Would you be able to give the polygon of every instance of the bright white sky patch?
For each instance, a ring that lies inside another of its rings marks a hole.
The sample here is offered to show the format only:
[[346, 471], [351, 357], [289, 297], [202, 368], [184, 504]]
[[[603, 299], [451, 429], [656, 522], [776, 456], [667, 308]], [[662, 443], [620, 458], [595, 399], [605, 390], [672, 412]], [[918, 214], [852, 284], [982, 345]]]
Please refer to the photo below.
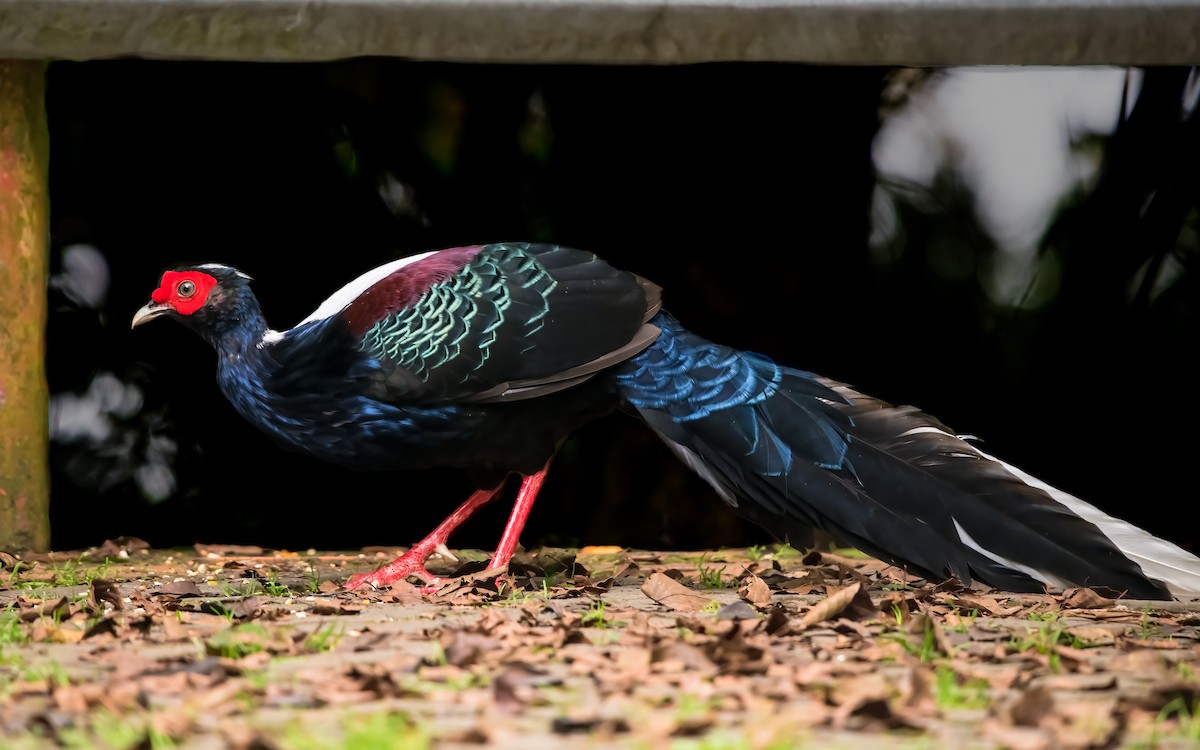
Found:
[[998, 68], [957, 68], [918, 93], [908, 105], [885, 123], [874, 144], [874, 161], [881, 174], [901, 177], [928, 186], [952, 150], [957, 152], [964, 176], [980, 201], [980, 218], [1002, 247], [1017, 250], [1031, 246], [1040, 235], [1060, 196], [1094, 168], [1074, 157], [1069, 148], [1072, 139], [1084, 133], [1110, 133], [1117, 122], [1127, 71], [1117, 68]]
[[[930, 187], [937, 170], [954, 156], [966, 183], [975, 193], [980, 222], [1003, 250], [1010, 252], [1013, 266], [1028, 267], [1036, 244], [1061, 198], [1071, 187], [1092, 176], [1097, 165], [1071, 151], [1071, 141], [1087, 133], [1110, 134], [1118, 119], [1127, 72], [1120, 68], [1078, 68], [992, 67], [952, 69], [916, 92], [910, 101], [884, 123], [872, 147], [878, 173]], [[1135, 100], [1141, 75], [1134, 73], [1130, 79], [1129, 100]], [[1019, 287], [1025, 283], [1019, 279], [1011, 280]]]

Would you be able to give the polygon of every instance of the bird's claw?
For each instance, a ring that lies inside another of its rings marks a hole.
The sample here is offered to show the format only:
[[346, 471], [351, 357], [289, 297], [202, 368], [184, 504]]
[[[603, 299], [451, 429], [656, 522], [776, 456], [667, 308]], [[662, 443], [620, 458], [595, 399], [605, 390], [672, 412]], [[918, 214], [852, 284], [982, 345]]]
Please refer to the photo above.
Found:
[[350, 577], [342, 588], [346, 590], [354, 590], [365, 584], [375, 589], [379, 589], [388, 586], [396, 581], [404, 579], [411, 575], [419, 579], [425, 585], [418, 587], [418, 591], [423, 594], [434, 593], [444, 583], [444, 579], [431, 573], [420, 563], [407, 562], [403, 558], [369, 573], [356, 574]]

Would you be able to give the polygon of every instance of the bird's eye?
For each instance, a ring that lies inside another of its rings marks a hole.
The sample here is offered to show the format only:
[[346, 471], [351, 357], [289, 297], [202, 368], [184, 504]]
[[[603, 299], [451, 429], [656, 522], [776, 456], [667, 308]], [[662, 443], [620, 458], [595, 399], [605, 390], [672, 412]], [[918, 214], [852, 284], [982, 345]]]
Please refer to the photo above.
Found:
[[195, 283], [189, 280], [184, 280], [177, 286], [177, 294], [182, 298], [188, 298], [194, 295], [196, 291], [196, 287]]

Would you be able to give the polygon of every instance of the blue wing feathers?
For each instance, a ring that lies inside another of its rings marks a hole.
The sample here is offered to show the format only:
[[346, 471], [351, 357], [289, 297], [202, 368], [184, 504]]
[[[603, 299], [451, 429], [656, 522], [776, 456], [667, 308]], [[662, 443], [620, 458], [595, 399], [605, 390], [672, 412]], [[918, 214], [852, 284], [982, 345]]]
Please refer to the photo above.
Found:
[[[843, 401], [843, 397], [815, 380], [811, 374], [782, 367], [766, 358], [714, 344], [688, 332], [666, 313], [660, 313], [652, 322], [664, 331], [652, 346], [632, 360], [616, 378], [625, 400], [640, 411], [657, 410], [666, 413], [674, 423], [682, 425], [718, 418], [730, 441], [737, 443], [736, 454], [746, 456], [765, 473], [779, 475], [787, 471], [793, 460], [807, 461], [822, 467], [841, 468], [847, 452], [849, 419], [829, 406], [826, 401]], [[767, 403], [780, 398], [791, 404], [786, 419], [775, 420]]]

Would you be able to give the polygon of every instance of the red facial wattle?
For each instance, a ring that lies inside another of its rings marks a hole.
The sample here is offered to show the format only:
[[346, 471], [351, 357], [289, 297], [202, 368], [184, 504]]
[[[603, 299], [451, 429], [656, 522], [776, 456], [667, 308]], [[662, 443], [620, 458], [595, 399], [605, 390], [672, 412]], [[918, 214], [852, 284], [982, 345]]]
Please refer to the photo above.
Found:
[[151, 293], [152, 301], [160, 305], [168, 305], [181, 315], [192, 315], [205, 304], [212, 289], [218, 282], [213, 276], [197, 271], [187, 271], [181, 272], [169, 271], [163, 274], [160, 286]]

